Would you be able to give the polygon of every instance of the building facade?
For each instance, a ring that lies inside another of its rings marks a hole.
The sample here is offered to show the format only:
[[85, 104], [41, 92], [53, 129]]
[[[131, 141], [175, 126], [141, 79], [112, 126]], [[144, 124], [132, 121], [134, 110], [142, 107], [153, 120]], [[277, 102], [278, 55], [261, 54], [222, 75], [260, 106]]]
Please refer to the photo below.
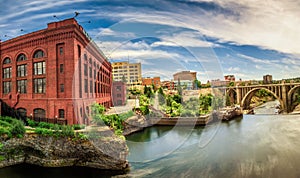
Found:
[[264, 75], [263, 78], [263, 84], [272, 84], [273, 80], [272, 79], [272, 75]]
[[154, 86], [157, 90], [161, 85], [160, 77], [155, 77], [151, 78], [150, 77], [146, 78], [142, 78], [142, 85], [145, 86], [150, 86], [154, 85]]
[[119, 106], [126, 105], [126, 83], [121, 81], [113, 81], [112, 90], [112, 96], [113, 102], [113, 106]]
[[112, 104], [111, 94], [112, 74], [112, 67], [104, 55], [74, 18], [61, 21], [49, 23], [46, 29], [41, 30], [27, 34], [2, 42], [0, 48], [1, 69], [0, 88], [0, 96], [3, 102], [7, 103], [11, 107], [16, 109], [23, 115], [42, 118], [62, 118], [67, 120], [68, 124], [88, 124], [91, 112], [90, 106], [95, 102], [102, 104], [109, 108]]
[[176, 86], [178, 86], [180, 82], [180, 86], [181, 86], [185, 89], [189, 90], [194, 89], [194, 83], [197, 78], [196, 77], [197, 73], [195, 72], [186, 71], [183, 71], [176, 73], [173, 75], [174, 81]]
[[141, 85], [142, 81], [141, 68], [141, 63], [137, 63], [121, 62], [114, 62], [116, 63], [112, 63], [113, 73], [113, 80], [116, 81], [121, 81], [126, 82], [127, 86], [137, 85]]

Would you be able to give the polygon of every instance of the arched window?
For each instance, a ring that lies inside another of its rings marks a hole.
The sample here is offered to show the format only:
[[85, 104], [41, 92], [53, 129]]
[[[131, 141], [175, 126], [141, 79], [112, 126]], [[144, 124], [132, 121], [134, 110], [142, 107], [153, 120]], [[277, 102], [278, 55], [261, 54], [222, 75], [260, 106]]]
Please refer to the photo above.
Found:
[[17, 58], [17, 62], [27, 60], [27, 58], [25, 54], [21, 53], [22, 54], [19, 54]]
[[44, 52], [42, 50], [39, 50], [35, 51], [35, 52], [33, 56], [33, 58], [40, 58], [44, 57]]
[[8, 57], [6, 57], [3, 62], [3, 64], [10, 64], [11, 63], [11, 59]]
[[20, 116], [25, 117], [27, 116], [27, 110], [24, 108], [18, 108], [17, 111], [20, 115]]
[[84, 60], [87, 61], [87, 56], [88, 55], [84, 54]]
[[46, 115], [45, 110], [40, 108], [36, 108], [35, 110], [34, 108], [34, 118], [47, 118], [45, 117]]

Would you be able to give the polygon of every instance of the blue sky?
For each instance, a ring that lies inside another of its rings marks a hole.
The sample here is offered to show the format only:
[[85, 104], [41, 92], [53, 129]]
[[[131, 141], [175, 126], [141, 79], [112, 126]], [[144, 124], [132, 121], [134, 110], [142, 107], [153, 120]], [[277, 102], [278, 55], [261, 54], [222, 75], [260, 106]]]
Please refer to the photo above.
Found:
[[80, 13], [76, 18], [112, 62], [128, 60], [132, 62], [142, 62], [142, 77], [161, 76], [163, 80], [171, 79], [173, 74], [179, 71], [186, 70], [196, 71], [198, 79], [205, 83], [209, 80], [216, 79], [228, 74], [234, 74], [237, 79], [247, 80], [252, 79], [261, 80], [263, 75], [270, 74], [276, 79], [299, 77], [300, 65], [300, 10], [300, 1], [291, 1], [231, 0], [132, 0], [128, 1], [120, 0], [49, 0], [45, 1], [39, 0], [16, 0], [8, 1], [0, 0], [0, 39], [4, 41], [23, 34], [46, 28], [46, 23], [59, 20], [52, 15], [56, 15], [60, 20], [73, 17], [76, 10]]

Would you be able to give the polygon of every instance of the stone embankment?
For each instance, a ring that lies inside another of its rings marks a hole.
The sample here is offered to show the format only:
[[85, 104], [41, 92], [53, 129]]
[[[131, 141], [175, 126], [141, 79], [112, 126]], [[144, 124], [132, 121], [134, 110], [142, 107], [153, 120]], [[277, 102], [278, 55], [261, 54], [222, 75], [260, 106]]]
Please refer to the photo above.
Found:
[[238, 116], [241, 116], [243, 113], [241, 109], [236, 107], [227, 107], [222, 109], [221, 109], [215, 112], [216, 117], [221, 120], [230, 120]]
[[1, 143], [3, 146], [0, 152], [0, 168], [3, 167], [24, 163], [32, 164], [47, 167], [83, 166], [101, 169], [118, 170], [128, 170], [128, 163], [126, 159], [128, 152], [128, 148], [125, 141], [116, 136], [104, 137], [97, 137], [85, 140], [86, 139], [73, 139], [65, 137], [58, 138], [33, 134], [25, 134], [24, 138], [16, 138], [6, 139], [2, 138]]

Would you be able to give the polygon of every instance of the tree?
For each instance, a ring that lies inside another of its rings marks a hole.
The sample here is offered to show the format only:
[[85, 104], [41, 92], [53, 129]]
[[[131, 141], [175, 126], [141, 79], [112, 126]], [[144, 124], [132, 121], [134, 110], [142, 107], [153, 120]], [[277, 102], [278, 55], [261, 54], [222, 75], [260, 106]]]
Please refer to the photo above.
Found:
[[160, 87], [157, 92], [158, 94], [158, 100], [160, 105], [161, 105], [165, 104], [166, 100], [165, 102], [165, 95], [162, 88]]
[[194, 87], [193, 85], [194, 89], [200, 89], [201, 87], [201, 82], [199, 80], [195, 79], [194, 82]]
[[128, 83], [127, 82], [126, 77], [123, 75], [122, 78], [122, 82]]

